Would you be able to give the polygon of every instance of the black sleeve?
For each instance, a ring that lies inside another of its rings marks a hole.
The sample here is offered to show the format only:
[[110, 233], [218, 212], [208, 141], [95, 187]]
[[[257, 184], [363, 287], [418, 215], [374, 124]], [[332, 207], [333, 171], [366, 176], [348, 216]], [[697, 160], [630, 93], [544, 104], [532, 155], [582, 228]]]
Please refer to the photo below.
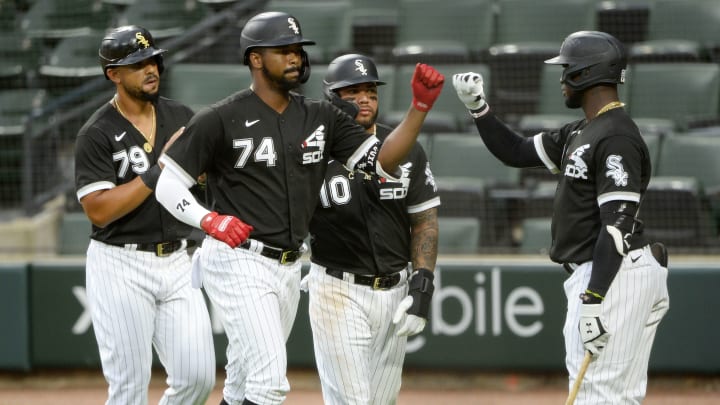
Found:
[[612, 201], [601, 205], [601, 229], [593, 252], [593, 266], [589, 283], [587, 289], [604, 298], [621, 265], [623, 257], [616, 248], [614, 239], [607, 231], [607, 226], [612, 226], [620, 230], [623, 236], [623, 244], [627, 241], [626, 245], [629, 249], [629, 242], [635, 230], [635, 214], [637, 210], [637, 204], [629, 201]]
[[534, 167], [543, 166], [543, 163], [538, 155], [532, 138], [526, 138], [515, 132], [493, 114], [489, 111], [487, 114], [479, 118], [474, 119], [477, 128], [480, 135], [490, 152], [502, 162], [507, 165], [513, 167]]

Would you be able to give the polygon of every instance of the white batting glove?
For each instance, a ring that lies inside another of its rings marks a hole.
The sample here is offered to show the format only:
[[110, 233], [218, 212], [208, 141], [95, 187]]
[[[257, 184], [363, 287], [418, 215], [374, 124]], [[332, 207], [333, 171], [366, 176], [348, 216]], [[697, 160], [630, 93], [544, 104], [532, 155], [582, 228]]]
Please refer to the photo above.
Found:
[[581, 339], [586, 350], [590, 352], [594, 357], [598, 356], [607, 344], [610, 335], [600, 319], [601, 313], [601, 304], [582, 304], [580, 312], [579, 330]]
[[453, 85], [461, 102], [463, 102], [469, 111], [478, 112], [486, 108], [486, 104], [483, 86], [483, 77], [478, 73], [468, 72], [466, 73], [460, 73], [453, 75]]
[[423, 318], [412, 314], [408, 314], [407, 311], [412, 305], [414, 300], [412, 296], [406, 296], [400, 303], [397, 308], [393, 317], [393, 322], [395, 325], [399, 325], [396, 335], [399, 336], [410, 336], [415, 335], [423, 331], [427, 321]]
[[308, 284], [309, 280], [310, 274], [308, 273], [301, 279], [299, 287], [302, 292], [308, 292], [309, 290]]

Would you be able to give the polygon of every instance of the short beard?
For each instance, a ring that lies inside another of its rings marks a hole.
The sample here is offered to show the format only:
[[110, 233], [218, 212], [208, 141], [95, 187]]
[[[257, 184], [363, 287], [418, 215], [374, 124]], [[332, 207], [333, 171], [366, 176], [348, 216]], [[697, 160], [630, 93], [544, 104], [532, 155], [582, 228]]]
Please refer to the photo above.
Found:
[[263, 75], [271, 82], [276, 84], [279, 89], [286, 92], [297, 88], [301, 85], [298, 79], [290, 80], [286, 79], [284, 75], [289, 72], [296, 71], [300, 72], [300, 69], [289, 69], [283, 72], [283, 75], [278, 78], [274, 78], [270, 73], [264, 65], [262, 68]]
[[577, 91], [573, 90], [571, 95], [565, 99], [565, 106], [571, 109], [577, 109], [581, 107], [582, 107], [582, 102], [584, 91], [580, 90], [581, 91]]
[[132, 89], [125, 87], [125, 91], [133, 98], [139, 100], [146, 101], [154, 103], [159, 99], [160, 95], [159, 90], [152, 93], [148, 93], [140, 89]]

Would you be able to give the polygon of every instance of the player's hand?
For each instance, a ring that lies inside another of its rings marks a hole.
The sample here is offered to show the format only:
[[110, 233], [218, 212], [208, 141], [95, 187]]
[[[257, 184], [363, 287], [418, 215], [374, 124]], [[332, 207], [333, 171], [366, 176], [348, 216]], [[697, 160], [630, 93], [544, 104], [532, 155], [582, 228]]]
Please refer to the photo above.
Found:
[[216, 239], [224, 242], [232, 248], [235, 248], [246, 240], [253, 229], [251, 225], [246, 224], [236, 217], [228, 215], [220, 215], [216, 212], [210, 212], [203, 217], [200, 224], [202, 229], [208, 234]]
[[424, 330], [427, 320], [416, 315], [407, 312], [412, 306], [414, 300], [412, 296], [406, 296], [400, 303], [393, 316], [393, 323], [399, 327], [396, 333], [397, 336], [411, 336], [419, 333]]
[[409, 285], [408, 296], [403, 299], [398, 306], [393, 317], [393, 323], [400, 326], [396, 334], [399, 336], [410, 336], [419, 333], [424, 329], [428, 316], [431, 298], [434, 291], [434, 273], [426, 268], [419, 268], [412, 273], [408, 282]]
[[444, 76], [432, 67], [428, 65], [417, 63], [411, 82], [413, 96], [412, 105], [418, 110], [424, 112], [428, 112], [441, 92], [444, 82]]
[[468, 72], [466, 73], [458, 73], [453, 76], [453, 85], [461, 102], [465, 104], [466, 108], [472, 111], [482, 110], [486, 104], [483, 86], [483, 79], [481, 74], [472, 72]]
[[579, 330], [581, 339], [586, 350], [590, 352], [594, 357], [599, 355], [607, 344], [610, 335], [600, 319], [601, 313], [601, 304], [582, 304], [580, 312]]

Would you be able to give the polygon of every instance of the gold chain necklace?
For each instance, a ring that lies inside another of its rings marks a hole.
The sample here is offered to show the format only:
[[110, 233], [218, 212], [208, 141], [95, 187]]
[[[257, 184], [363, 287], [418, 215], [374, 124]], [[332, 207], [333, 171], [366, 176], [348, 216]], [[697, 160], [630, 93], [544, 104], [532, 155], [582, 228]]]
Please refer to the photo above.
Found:
[[154, 105], [151, 104], [152, 118], [152, 125], [150, 137], [148, 138], [143, 131], [140, 130], [125, 114], [122, 110], [119, 104], [118, 99], [116, 94], [113, 99], [115, 107], [121, 115], [135, 127], [137, 131], [141, 133], [146, 140], [143, 146], [144, 150], [148, 153], [151, 153], [153, 149], [152, 143], [155, 136], [156, 128], [155, 110]]
[[608, 111], [616, 108], [623, 107], [625, 104], [619, 101], [614, 101], [609, 103], [603, 107], [597, 112], [596, 117]]

